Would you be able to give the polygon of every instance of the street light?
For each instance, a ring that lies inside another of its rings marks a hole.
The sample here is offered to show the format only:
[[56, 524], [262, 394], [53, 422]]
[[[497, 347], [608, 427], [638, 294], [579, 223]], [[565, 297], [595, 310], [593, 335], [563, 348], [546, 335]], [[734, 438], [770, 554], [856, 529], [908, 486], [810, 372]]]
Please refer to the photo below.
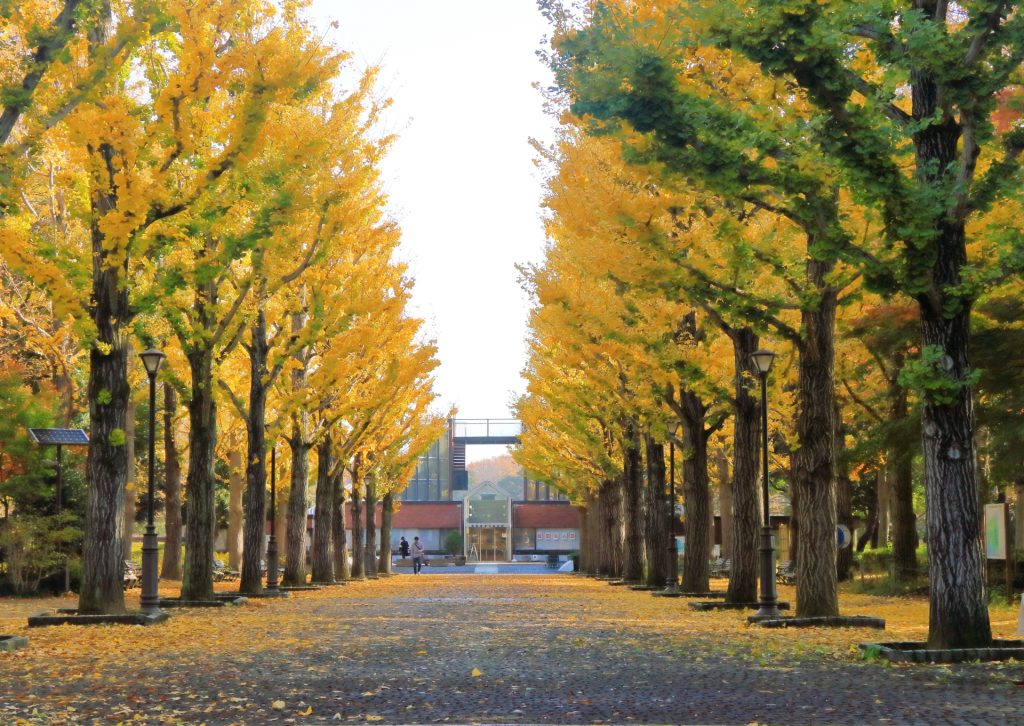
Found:
[[676, 549], [675, 531], [675, 513], [676, 503], [674, 473], [674, 441], [670, 441], [669, 478], [670, 489], [668, 515], [668, 537], [669, 563], [668, 578], [664, 594], [670, 596], [680, 593], [678, 586], [678, 557]]
[[160, 613], [158, 589], [158, 546], [154, 523], [155, 442], [156, 380], [157, 373], [166, 355], [159, 350], [151, 349], [139, 354], [149, 379], [149, 452], [147, 524], [142, 547], [142, 589], [140, 601], [143, 612], [150, 614]]
[[774, 552], [770, 522], [769, 490], [768, 431], [767, 398], [767, 377], [775, 355], [772, 351], [761, 349], [752, 353], [750, 357], [758, 373], [761, 387], [761, 427], [763, 524], [761, 536], [761, 581], [759, 609], [749, 620], [753, 622], [780, 618], [780, 613], [778, 609], [774, 567]]
[[266, 589], [270, 592], [278, 592], [278, 553], [275, 533], [276, 519], [276, 443], [271, 448], [271, 487], [270, 510], [270, 531], [267, 546], [267, 580]]

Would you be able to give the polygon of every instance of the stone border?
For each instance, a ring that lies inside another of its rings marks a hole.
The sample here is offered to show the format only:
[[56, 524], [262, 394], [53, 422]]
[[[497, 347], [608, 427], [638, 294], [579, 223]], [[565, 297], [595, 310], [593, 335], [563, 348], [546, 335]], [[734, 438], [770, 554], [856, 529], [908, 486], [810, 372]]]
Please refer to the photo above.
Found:
[[633, 591], [657, 591], [664, 588], [662, 586], [658, 586], [642, 584], [638, 584], [636, 585], [629, 585], [629, 589]]
[[[718, 610], [729, 610], [760, 609], [761, 603], [757, 602], [747, 603], [733, 603], [714, 601], [705, 601], [703, 602], [692, 602], [688, 604], [691, 609], [703, 612]], [[776, 603], [776, 607], [781, 610], [787, 610], [790, 608], [789, 603], [780, 601]]]
[[[322, 590], [321, 586], [315, 585], [282, 586], [278, 586], [280, 591], [289, 592], [315, 591]], [[365, 578], [369, 580], [373, 578]]]
[[612, 579], [607, 581], [608, 586], [625, 586], [631, 584], [624, 580], [620, 579]]
[[216, 593], [214, 600], [183, 600], [179, 598], [160, 598], [159, 605], [162, 608], [199, 608], [222, 607], [229, 605], [243, 605], [247, 600], [247, 596], [243, 596], [231, 593]]
[[0, 635], [0, 652], [11, 652], [22, 649], [27, 647], [28, 643], [28, 639], [20, 636], [6, 635]]
[[860, 628], [885, 629], [885, 619], [867, 616], [832, 616], [810, 617], [792, 617], [764, 620], [756, 620], [752, 617], [747, 620], [753, 624], [768, 628], [807, 627]]
[[263, 599], [286, 598], [290, 595], [286, 592], [264, 590], [257, 594], [236, 592], [238, 593], [229, 593], [232, 597], [236, 597], [256, 599]]
[[1001, 661], [1013, 659], [1024, 660], [1024, 640], [1001, 640], [995, 639], [991, 647], [955, 649], [927, 649], [927, 642], [900, 642], [866, 643], [858, 644], [858, 650], [865, 656], [874, 655], [891, 662], [941, 664], [974, 661]]
[[28, 627], [40, 627], [54, 625], [96, 625], [115, 624], [138, 625], [153, 625], [167, 620], [170, 616], [166, 612], [146, 613], [140, 611], [118, 614], [80, 615], [76, 613], [60, 613], [45, 611], [28, 618]]

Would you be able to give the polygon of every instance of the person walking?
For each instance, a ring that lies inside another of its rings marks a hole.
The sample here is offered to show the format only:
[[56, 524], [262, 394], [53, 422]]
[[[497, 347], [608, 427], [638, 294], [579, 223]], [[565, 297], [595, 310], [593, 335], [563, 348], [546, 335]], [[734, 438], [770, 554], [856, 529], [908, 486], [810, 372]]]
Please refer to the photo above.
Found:
[[400, 557], [404, 559], [409, 557], [410, 551], [410, 547], [408, 542], [403, 535], [400, 539], [399, 548]]
[[422, 566], [422, 561], [426, 551], [420, 542], [419, 536], [415, 536], [411, 546], [411, 554], [413, 562], [414, 574], [419, 574]]

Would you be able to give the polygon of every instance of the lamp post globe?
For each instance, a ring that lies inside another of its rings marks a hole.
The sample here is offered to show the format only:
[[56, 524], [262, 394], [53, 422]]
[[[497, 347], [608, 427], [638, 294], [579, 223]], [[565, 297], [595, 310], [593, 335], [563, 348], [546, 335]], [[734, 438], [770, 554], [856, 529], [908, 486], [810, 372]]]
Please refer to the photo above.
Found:
[[762, 505], [763, 511], [760, 552], [761, 556], [761, 584], [758, 611], [748, 619], [752, 622], [776, 619], [781, 617], [778, 609], [774, 562], [774, 548], [772, 540], [770, 517], [768, 445], [767, 386], [767, 378], [775, 356], [774, 352], [764, 349], [760, 349], [751, 354], [751, 360], [759, 376], [761, 392]]
[[156, 401], [156, 376], [166, 356], [162, 351], [150, 349], [139, 354], [144, 366], [149, 380], [149, 443], [147, 509], [147, 526], [143, 537], [142, 556], [142, 584], [140, 602], [143, 612], [149, 614], [159, 614], [158, 573], [158, 547], [154, 521], [155, 475], [155, 423]]

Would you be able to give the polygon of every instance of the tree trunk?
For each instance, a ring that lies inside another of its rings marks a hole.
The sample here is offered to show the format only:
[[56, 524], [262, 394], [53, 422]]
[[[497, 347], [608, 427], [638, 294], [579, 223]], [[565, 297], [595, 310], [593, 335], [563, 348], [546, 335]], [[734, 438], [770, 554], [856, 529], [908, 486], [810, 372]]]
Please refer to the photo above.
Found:
[[377, 489], [376, 474], [372, 473], [366, 477], [365, 508], [366, 519], [365, 532], [364, 571], [366, 576], [374, 579], [377, 577], [376, 556], [377, 532], [375, 519], [377, 500]]
[[878, 525], [878, 499], [879, 481], [882, 475], [882, 468], [875, 472], [874, 482], [869, 500], [869, 507], [865, 523], [865, 531], [860, 537], [857, 543], [857, 552], [863, 552], [867, 545], [876, 537]]
[[[979, 508], [974, 468], [973, 411], [970, 387], [964, 383], [947, 405], [925, 400], [922, 409], [926, 511], [928, 531], [929, 571], [931, 587], [928, 647], [941, 649], [983, 647], [991, 643], [992, 637], [983, 578], [984, 569], [980, 541]], [[940, 311], [934, 314], [928, 305], [922, 307], [923, 340], [926, 347], [936, 347], [943, 352], [947, 373], [956, 381], [967, 381], [970, 375], [968, 356], [969, 309], [948, 317]], [[952, 284], [954, 275], [945, 266], [956, 267], [955, 279], [959, 280], [959, 260], [939, 259], [940, 282]], [[963, 255], [962, 228], [957, 254]], [[949, 249], [946, 257], [955, 253]]]
[[683, 557], [682, 588], [683, 592], [706, 592], [709, 588], [709, 547], [708, 524], [710, 520], [710, 496], [707, 467], [707, 453], [705, 425], [706, 406], [698, 395], [688, 391], [680, 391], [680, 403], [684, 414], [683, 435], [685, 444], [682, 471], [682, 486], [685, 505], [684, 533], [686, 546]]
[[[117, 288], [117, 273], [106, 270], [99, 275], [104, 281], [102, 297], [93, 292], [97, 313], [94, 319], [101, 334], [90, 353], [88, 396], [90, 411], [90, 444], [88, 448], [87, 469], [88, 488], [83, 543], [83, 575], [78, 609], [81, 614], [117, 614], [125, 611], [122, 583], [123, 552], [121, 535], [125, 484], [127, 473], [127, 448], [124, 441], [129, 390], [126, 369], [126, 351], [117, 341], [124, 339], [120, 327], [121, 315], [99, 315], [99, 309], [119, 309], [127, 311], [127, 299], [122, 307], [110, 299], [122, 297]], [[112, 346], [108, 353], [101, 353], [96, 346], [106, 341]]]
[[351, 550], [353, 554], [351, 568], [351, 578], [359, 580], [365, 578], [364, 564], [362, 555], [364, 551], [363, 524], [362, 520], [363, 506], [361, 491], [362, 482], [360, 477], [361, 473], [357, 464], [353, 472], [353, 485], [351, 497], [352, 503], [352, 541]]
[[132, 550], [138, 490], [136, 476], [135, 441], [136, 428], [135, 423], [136, 407], [134, 402], [130, 397], [126, 417], [126, 430], [127, 466], [124, 505], [122, 524], [123, 528], [122, 537], [122, 556], [124, 560], [133, 560]]
[[[214, 596], [213, 585], [214, 531], [215, 521], [214, 472], [217, 435], [216, 430], [216, 406], [212, 388], [213, 352], [203, 346], [187, 352], [191, 376], [191, 399], [188, 406], [190, 427], [189, 436], [189, 466], [186, 482], [186, 545], [184, 575], [181, 592], [182, 600], [212, 600]], [[206, 305], [197, 294], [197, 315], [202, 324], [208, 324]], [[215, 302], [215, 296], [210, 292], [205, 299]]]
[[[117, 206], [117, 186], [112, 176], [119, 161], [113, 148], [104, 143], [97, 151], [89, 149], [92, 157], [90, 185], [92, 274], [90, 315], [95, 328], [95, 338], [89, 353], [88, 397], [90, 414], [90, 444], [87, 457], [87, 495], [83, 542], [82, 575], [78, 611], [83, 614], [112, 614], [124, 612], [120, 525], [128, 464], [125, 433], [130, 392], [127, 374], [127, 342], [131, 313], [128, 297], [129, 282], [127, 253], [120, 262], [115, 250], [106, 249], [106, 237], [99, 227], [100, 220]], [[114, 31], [110, 2], [102, 2], [95, 26], [89, 32], [90, 47], [102, 46]]]
[[603, 569], [600, 575], [610, 577], [620, 577], [622, 572], [623, 552], [621, 517], [622, 477], [620, 476], [604, 483], [601, 488], [601, 508], [602, 512], [601, 535], [603, 542], [602, 553]]
[[[240, 592], [248, 594], [259, 594], [263, 591], [262, 569], [265, 553], [267, 458], [265, 419], [267, 396], [266, 385], [268, 350], [266, 315], [262, 306], [258, 311], [250, 331], [251, 341], [248, 350], [250, 370], [250, 381], [246, 427], [247, 438], [246, 481], [243, 499], [244, 522]], [[279, 539], [280, 530], [275, 530], [275, 539]]]
[[578, 554], [579, 558], [577, 571], [589, 574], [593, 573], [593, 554], [591, 550], [592, 540], [590, 530], [594, 499], [591, 493], [587, 492], [585, 496], [585, 505], [576, 509], [580, 512], [580, 537]]
[[622, 509], [625, 531], [623, 543], [623, 578], [626, 582], [639, 584], [643, 580], [644, 572], [643, 516], [642, 495], [642, 455], [640, 439], [635, 422], [629, 421], [626, 426], [622, 442], [623, 452], [623, 492]]
[[351, 571], [349, 561], [349, 555], [346, 532], [345, 492], [343, 479], [343, 475], [340, 471], [331, 476], [331, 480], [334, 512], [332, 519], [334, 570], [336, 579], [344, 581], [351, 579]]
[[878, 518], [878, 525], [872, 544], [873, 548], [884, 548], [889, 544], [890, 514], [892, 507], [892, 483], [894, 479], [891, 461], [882, 468], [878, 482], [877, 496]]
[[243, 505], [242, 501], [244, 488], [242, 453], [236, 445], [229, 453], [229, 495], [227, 544], [228, 564], [231, 569], [238, 569], [241, 565], [243, 546]]
[[335, 583], [333, 548], [334, 493], [330, 475], [333, 463], [331, 448], [333, 444], [330, 436], [326, 436], [317, 447], [318, 458], [315, 500], [313, 537], [311, 554], [312, 578], [313, 583]]
[[[837, 523], [845, 525], [852, 534], [854, 528], [853, 523], [851, 495], [851, 483], [849, 477], [845, 441], [845, 426], [842, 420], [842, 410], [837, 401], [834, 418], [835, 428], [834, 437], [837, 469], [836, 489]], [[847, 546], [837, 549], [836, 569], [838, 582], [843, 582], [849, 579], [853, 560], [853, 550], [852, 543], [848, 541]]]
[[285, 570], [282, 580], [283, 584], [293, 586], [301, 586], [306, 584], [307, 497], [309, 469], [309, 446], [304, 437], [305, 428], [299, 421], [300, 416], [304, 417], [305, 413], [297, 415], [293, 421], [293, 434], [288, 440], [291, 450], [291, 464], [290, 489], [287, 502], [287, 520], [286, 527], [287, 553], [285, 560]]
[[806, 263], [808, 287], [819, 294], [816, 308], [801, 310], [802, 334], [799, 349], [796, 428], [799, 445], [793, 456], [793, 487], [798, 493], [795, 509], [800, 529], [797, 548], [799, 564], [796, 579], [798, 617], [838, 616], [838, 585], [836, 575], [836, 515], [834, 453], [834, 329], [838, 292], [826, 284], [834, 263], [809, 259]]
[[[972, 299], [969, 284], [965, 291], [961, 272], [967, 263], [965, 230], [966, 206], [955, 208], [951, 200], [933, 213], [933, 235], [922, 274], [928, 286], [916, 296], [921, 310], [922, 353], [937, 356], [931, 374], [936, 381], [948, 384], [941, 397], [923, 396], [922, 429], [930, 585], [929, 649], [986, 647], [992, 643], [991, 629], [983, 580], [984, 562], [981, 548], [978, 491], [975, 475], [974, 419], [969, 352], [969, 331]], [[972, 171], [978, 151], [976, 121], [965, 110], [958, 119], [943, 107], [949, 102], [949, 93], [929, 70], [916, 68], [910, 74], [913, 119], [922, 126], [914, 133], [915, 178], [928, 193], [942, 192], [952, 197], [971, 179], [957, 176]], [[944, 14], [938, 14], [939, 22], [944, 22]]]
[[644, 438], [647, 475], [644, 490], [648, 515], [645, 531], [645, 538], [647, 566], [645, 583], [649, 586], [663, 587], [668, 577], [669, 569], [669, 547], [668, 518], [670, 514], [665, 485], [665, 454], [663, 445], [647, 434]]
[[174, 420], [177, 410], [177, 397], [175, 388], [169, 383], [163, 383], [164, 400], [163, 427], [165, 458], [165, 540], [161, 574], [161, 579], [174, 580], [182, 580], [181, 548], [182, 536], [181, 501], [181, 477], [180, 462], [174, 432]]
[[1015, 488], [1014, 523], [1014, 548], [1017, 550], [1024, 550], [1024, 477], [1018, 477], [1014, 483]]
[[719, 504], [721, 527], [721, 537], [720, 556], [731, 560], [733, 531], [733, 506], [732, 483], [730, 475], [728, 460], [724, 450], [719, 449], [716, 454], [716, 460], [718, 472], [717, 476], [719, 496]]
[[290, 487], [282, 487], [282, 483], [280, 478], [278, 478], [278, 491], [276, 495], [276, 513], [275, 531], [279, 562], [286, 559], [289, 547], [287, 535], [288, 509], [286, 503], [289, 499]]
[[730, 603], [755, 602], [757, 598], [759, 535], [758, 494], [760, 444], [760, 403], [756, 393], [751, 393], [757, 379], [757, 374], [750, 356], [759, 346], [758, 336], [749, 328], [729, 330], [734, 352], [734, 419], [732, 501], [732, 538], [729, 553], [731, 563], [726, 601]]
[[392, 574], [391, 541], [392, 528], [394, 505], [394, 500], [393, 493], [389, 491], [382, 499], [382, 519], [380, 535], [380, 554], [378, 560], [378, 573], [389, 575]]
[[[917, 544], [916, 517], [913, 507], [913, 471], [912, 467], [913, 451], [905, 446], [890, 450], [891, 469], [892, 536], [893, 552], [893, 573], [897, 582], [905, 583], [914, 581], [918, 575], [916, 553]], [[894, 382], [892, 393], [893, 398], [892, 417], [893, 423], [905, 422], [909, 415], [908, 395], [905, 388]], [[902, 368], [901, 357], [896, 363]]]

